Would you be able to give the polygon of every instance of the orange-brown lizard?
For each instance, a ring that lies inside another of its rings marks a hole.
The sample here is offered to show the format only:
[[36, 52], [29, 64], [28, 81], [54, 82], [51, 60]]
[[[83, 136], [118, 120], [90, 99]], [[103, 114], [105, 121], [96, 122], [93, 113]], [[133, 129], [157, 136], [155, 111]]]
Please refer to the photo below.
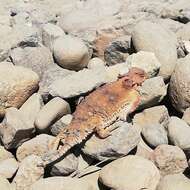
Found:
[[[71, 122], [67, 127], [63, 128], [54, 141], [51, 143], [49, 148], [51, 153], [48, 156], [48, 153], [44, 155], [42, 159], [44, 160], [43, 165], [45, 166], [61, 157], [71, 148], [75, 145], [80, 143], [87, 138], [87, 136], [95, 132], [96, 132], [100, 138], [104, 138], [108, 137], [113, 129], [109, 127], [112, 123], [118, 119], [126, 119], [127, 115], [132, 112], [136, 109], [140, 101], [140, 95], [136, 88], [144, 82], [146, 75], [144, 71], [138, 68], [131, 68], [127, 74], [119, 79], [115, 82], [110, 83], [98, 88], [89, 95], [77, 106], [76, 110], [73, 115], [73, 118]], [[61, 140], [63, 145], [59, 145]]]

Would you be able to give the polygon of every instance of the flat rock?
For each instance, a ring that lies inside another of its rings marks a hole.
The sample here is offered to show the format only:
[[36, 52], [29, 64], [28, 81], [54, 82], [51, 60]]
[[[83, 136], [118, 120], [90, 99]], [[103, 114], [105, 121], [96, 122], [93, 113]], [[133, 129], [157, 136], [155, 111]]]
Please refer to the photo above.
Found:
[[18, 66], [21, 66], [32, 69], [33, 71], [37, 73], [40, 77], [41, 78], [43, 74], [46, 70], [48, 65], [51, 64], [53, 64], [53, 58], [51, 53], [49, 49], [43, 46], [39, 47], [33, 47], [17, 48], [11, 51], [11, 58], [14, 64]]
[[35, 131], [34, 125], [28, 122], [27, 118], [24, 118], [21, 112], [15, 108], [8, 108], [7, 110], [6, 108], [6, 113], [4, 118], [0, 126], [0, 134], [1, 140], [6, 148], [8, 149], [15, 148], [19, 146], [24, 142], [30, 139], [34, 133]]
[[146, 80], [142, 85], [143, 86], [139, 87], [139, 91], [141, 95], [141, 102], [138, 109], [146, 108], [158, 105], [163, 99], [166, 96], [167, 92], [167, 87], [164, 82], [163, 78], [160, 76], [156, 77], [154, 77]]
[[134, 46], [137, 51], [141, 51], [139, 50], [154, 52], [156, 56], [161, 64], [159, 75], [163, 76], [165, 80], [166, 79], [170, 77], [175, 67], [177, 59], [177, 53], [176, 48], [177, 40], [175, 35], [171, 31], [167, 30], [160, 25], [149, 21], [141, 21], [136, 25], [132, 34], [132, 38], [134, 45]]
[[86, 67], [91, 56], [89, 52], [88, 48], [82, 40], [78, 38], [67, 35], [60, 37], [55, 40], [53, 46], [53, 54], [57, 63], [62, 67], [66, 69], [75, 70], [80, 70]]
[[32, 155], [41, 156], [47, 152], [48, 148], [48, 144], [53, 140], [54, 140], [54, 137], [46, 134], [42, 134], [37, 136], [36, 137], [31, 139], [26, 142], [25, 142], [20, 146], [18, 148], [16, 154], [16, 158], [17, 156], [18, 161], [22, 161], [25, 157]]
[[73, 117], [71, 114], [66, 114], [68, 115], [65, 115], [51, 126], [51, 132], [54, 136], [58, 135], [61, 130], [62, 129], [70, 124], [71, 121]]
[[40, 189], [47, 190], [51, 189], [62, 190], [71, 190], [75, 189], [80, 190], [94, 190], [93, 186], [89, 183], [82, 179], [73, 178], [69, 177], [48, 177], [50, 178], [41, 179], [39, 180], [31, 186], [30, 190], [42, 190]]
[[72, 74], [75, 72], [73, 71], [72, 71], [65, 69], [62, 68], [56, 64], [49, 64], [47, 68], [42, 77], [39, 84], [39, 92], [42, 96], [45, 102], [46, 100], [47, 102], [49, 94], [49, 89], [50, 91], [49, 87], [53, 82], [57, 80], [62, 79], [68, 75]]
[[169, 96], [171, 100], [172, 104], [176, 109], [176, 110], [180, 112], [184, 112], [186, 108], [190, 107], [190, 86], [189, 88], [190, 76], [189, 74], [190, 70], [190, 55], [188, 55], [184, 58], [180, 59], [179, 60], [171, 77], [170, 83], [169, 86]]
[[1, 176], [0, 177], [0, 189], [5, 190], [15, 190], [14, 186], [9, 183], [9, 182], [5, 177]]
[[169, 121], [168, 128], [168, 132], [169, 140], [175, 145], [179, 147], [184, 150], [190, 150], [190, 141], [189, 137], [190, 133], [190, 128], [188, 124], [184, 121], [181, 119], [177, 117], [172, 116]]
[[53, 51], [53, 44], [55, 39], [57, 39], [57, 38], [65, 35], [64, 31], [58, 26], [54, 24], [48, 23], [44, 25], [42, 29], [42, 40], [43, 44], [47, 47], [52, 51]]
[[0, 79], [1, 83], [0, 92], [0, 116], [3, 116], [5, 113], [5, 109], [9, 107], [19, 107], [37, 90], [38, 86], [39, 79], [38, 75], [34, 72], [28, 69], [22, 67], [9, 65], [1, 64], [0, 67]]
[[104, 139], [100, 139], [100, 138], [95, 136], [95, 135], [85, 143], [83, 150], [83, 152], [91, 157], [99, 160], [110, 159], [115, 159], [126, 155], [137, 146], [140, 140], [140, 135], [135, 128], [131, 125], [125, 122], [117, 122], [113, 125], [120, 127], [116, 129], [112, 132], [112, 135]]
[[159, 145], [154, 151], [152, 155], [152, 160], [159, 169], [161, 174], [161, 175], [165, 176], [166, 175], [178, 173], [183, 173], [184, 171], [188, 166], [187, 160], [185, 155], [183, 151], [178, 147], [177, 146], [165, 145]]
[[190, 180], [182, 174], [172, 174], [174, 175], [169, 175], [165, 176], [161, 179], [157, 188], [157, 190], [181, 190], [179, 189], [184, 190], [189, 190], [190, 188]]
[[169, 114], [167, 108], [163, 105], [159, 106], [156, 106], [146, 109], [139, 113], [135, 114], [134, 118], [133, 119], [133, 124], [139, 128], [140, 132], [142, 131], [143, 127], [146, 127], [148, 125], [152, 125], [161, 124], [166, 128], [168, 124], [169, 120]]
[[152, 147], [157, 147], [159, 145], [164, 144], [168, 144], [168, 140], [167, 133], [166, 129], [160, 124], [150, 124], [152, 125], [148, 125], [143, 128], [142, 133], [143, 136], [147, 143]]
[[31, 185], [37, 181], [41, 178], [43, 177], [44, 173], [44, 168], [42, 167], [37, 166], [42, 163], [42, 159], [40, 157], [33, 155], [26, 157], [20, 164], [19, 170], [18, 171], [15, 177], [14, 176], [13, 184], [15, 184], [17, 190], [29, 190]]
[[62, 117], [63, 115], [68, 114], [71, 112], [70, 107], [70, 105], [64, 100], [58, 97], [56, 97], [51, 100], [44, 106], [43, 106], [38, 115], [36, 118], [35, 123], [36, 128], [40, 131], [43, 131], [48, 130], [48, 129], [51, 125], [52, 124]]
[[125, 157], [117, 160], [107, 165], [101, 170], [99, 180], [105, 185], [110, 188], [115, 190], [128, 189], [132, 189], [137, 190], [145, 188], [148, 189], [152, 190], [156, 190], [156, 187], [160, 179], [160, 175], [158, 170], [154, 164], [150, 161], [141, 157], [137, 156], [130, 156], [132, 155]]
[[190, 107], [186, 109], [183, 115], [182, 119], [189, 125], [190, 125]]
[[160, 63], [154, 53], [150, 52], [143, 51], [139, 51], [138, 53], [130, 55], [127, 59], [126, 61], [128, 65], [130, 65], [132, 67], [137, 67], [142, 69], [146, 72], [148, 77], [151, 78], [157, 75], [160, 69], [161, 64]]
[[15, 158], [8, 158], [10, 159], [6, 159], [2, 161], [0, 161], [0, 175], [8, 179], [12, 178], [16, 172], [18, 168], [19, 165]]

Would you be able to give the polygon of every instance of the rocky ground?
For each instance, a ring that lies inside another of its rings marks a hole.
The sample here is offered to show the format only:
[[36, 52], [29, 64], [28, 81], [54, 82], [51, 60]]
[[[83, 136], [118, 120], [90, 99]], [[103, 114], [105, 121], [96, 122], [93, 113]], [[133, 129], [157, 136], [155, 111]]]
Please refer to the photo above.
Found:
[[[0, 189], [5, 190], [75, 190], [143, 190], [190, 190], [190, 184], [189, 166], [190, 160], [190, 54], [190, 0], [59, 0], [0, 0], [0, 140]], [[107, 139], [100, 139], [94, 135], [83, 144], [75, 146], [63, 159], [45, 168], [38, 166], [41, 161], [41, 157], [48, 149], [49, 142], [53, 140], [60, 130], [69, 124], [72, 118], [72, 114], [82, 98], [89, 94], [98, 86], [117, 80], [118, 76], [127, 73], [129, 68], [135, 66], [143, 69], [148, 73], [148, 78], [139, 89], [141, 96], [141, 102], [136, 112], [129, 116], [129, 122], [118, 121], [112, 125], [120, 126]]]

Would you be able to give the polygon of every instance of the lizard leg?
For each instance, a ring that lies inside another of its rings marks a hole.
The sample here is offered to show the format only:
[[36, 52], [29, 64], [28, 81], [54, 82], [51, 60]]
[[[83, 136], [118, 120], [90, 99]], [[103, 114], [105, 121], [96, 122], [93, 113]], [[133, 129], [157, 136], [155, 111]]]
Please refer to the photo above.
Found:
[[125, 107], [122, 111], [120, 111], [119, 115], [119, 119], [123, 121], [127, 121], [127, 117], [130, 111], [132, 106], [129, 104], [129, 105]]

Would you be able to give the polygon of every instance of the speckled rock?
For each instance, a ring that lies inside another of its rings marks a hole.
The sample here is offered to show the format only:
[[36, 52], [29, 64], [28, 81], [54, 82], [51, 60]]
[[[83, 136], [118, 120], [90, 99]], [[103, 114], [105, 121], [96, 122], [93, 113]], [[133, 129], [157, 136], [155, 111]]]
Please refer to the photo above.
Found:
[[38, 165], [42, 163], [42, 161], [40, 157], [33, 155], [26, 157], [20, 164], [19, 170], [14, 178], [13, 183], [14, 184], [16, 185], [16, 190], [29, 190], [31, 185], [37, 181], [41, 178], [43, 177], [44, 173], [44, 168], [39, 166]]
[[48, 149], [48, 145], [50, 142], [50, 141], [54, 140], [54, 137], [46, 134], [42, 134], [40, 135], [39, 135], [26, 142], [25, 142], [20, 146], [18, 148], [16, 154], [16, 158], [17, 156], [18, 161], [22, 161], [25, 157], [32, 155], [41, 156], [45, 153], [46, 153]]
[[58, 97], [56, 97], [49, 101], [40, 111], [35, 121], [35, 125], [38, 130], [43, 131], [48, 130], [48, 129], [51, 125], [52, 124], [62, 117], [63, 115], [68, 114], [71, 112], [69, 104], [64, 100]]
[[177, 53], [176, 48], [177, 40], [175, 35], [171, 31], [167, 30], [160, 25], [155, 23], [151, 23], [150, 21], [142, 21], [136, 25], [132, 34], [132, 38], [134, 45], [135, 49], [138, 51], [142, 50], [145, 51], [149, 51], [154, 52], [156, 56], [161, 64], [161, 66], [159, 74], [165, 78], [166, 79], [170, 77], [175, 67], [177, 59]]
[[152, 190], [156, 190], [156, 187], [160, 179], [160, 175], [158, 170], [154, 164], [150, 161], [139, 156], [126, 156], [128, 157], [121, 158], [107, 165], [101, 170], [99, 180], [105, 185], [112, 189], [117, 190], [131, 189], [137, 190], [145, 188]]
[[53, 64], [53, 58], [51, 53], [48, 48], [47, 48], [43, 46], [39, 47], [33, 47], [17, 48], [11, 51], [11, 58], [14, 64], [18, 66], [21, 66], [32, 69], [33, 71], [37, 73], [40, 77], [41, 78], [43, 74], [46, 70], [48, 65], [51, 64]]
[[178, 147], [177, 146], [165, 145], [159, 145], [154, 151], [152, 155], [152, 159], [157, 167], [159, 168], [161, 175], [166, 175], [178, 173], [183, 173], [184, 171], [188, 166], [187, 160], [185, 155], [183, 151]]
[[0, 79], [1, 83], [0, 88], [0, 116], [3, 116], [5, 113], [5, 109], [9, 107], [19, 107], [26, 101], [28, 97], [30, 97], [32, 93], [36, 91], [38, 87], [39, 78], [37, 74], [30, 70], [22, 67], [15, 66], [2, 64], [1, 66], [0, 64]]
[[148, 77], [150, 78], [156, 76], [158, 73], [161, 65], [154, 53], [150, 52], [143, 51], [139, 51], [138, 53], [130, 55], [127, 59], [126, 61], [128, 65], [130, 65], [132, 67], [137, 67], [142, 69], [146, 72]]
[[168, 135], [171, 142], [175, 145], [179, 147], [184, 150], [190, 150], [190, 138], [189, 140], [190, 132], [190, 128], [187, 123], [183, 120], [177, 117], [172, 116], [169, 121], [168, 128]]
[[66, 69], [75, 70], [80, 70], [86, 67], [91, 56], [90, 56], [88, 48], [83, 41], [78, 38], [67, 35], [65, 35], [65, 36], [57, 38], [54, 42], [53, 47], [53, 52], [56, 62], [62, 67]]
[[6, 148], [8, 149], [15, 148], [19, 146], [24, 142], [30, 139], [35, 131], [34, 125], [29, 122], [28, 122], [27, 118], [24, 117], [20, 111], [15, 108], [8, 108], [7, 110], [6, 108], [6, 113], [4, 118], [0, 126], [0, 136], [1, 140]]
[[190, 76], [189, 74], [190, 70], [190, 55], [188, 55], [184, 58], [180, 59], [179, 60], [172, 75], [169, 86], [169, 96], [171, 100], [172, 104], [176, 109], [176, 110], [180, 112], [184, 112], [186, 108], [190, 107], [190, 86], [189, 88]]
[[104, 139], [100, 139], [100, 138], [95, 136], [95, 135], [85, 143], [83, 150], [83, 152], [91, 157], [99, 160], [103, 160], [107, 158], [114, 159], [126, 155], [137, 146], [140, 140], [140, 135], [133, 126], [125, 122], [117, 122], [113, 125], [120, 127], [116, 129], [112, 132], [112, 135]]
[[174, 175], [169, 175], [165, 176], [161, 179], [157, 188], [157, 190], [189, 190], [190, 188], [190, 182], [189, 178], [185, 177], [185, 175], [181, 174], [172, 174]]

